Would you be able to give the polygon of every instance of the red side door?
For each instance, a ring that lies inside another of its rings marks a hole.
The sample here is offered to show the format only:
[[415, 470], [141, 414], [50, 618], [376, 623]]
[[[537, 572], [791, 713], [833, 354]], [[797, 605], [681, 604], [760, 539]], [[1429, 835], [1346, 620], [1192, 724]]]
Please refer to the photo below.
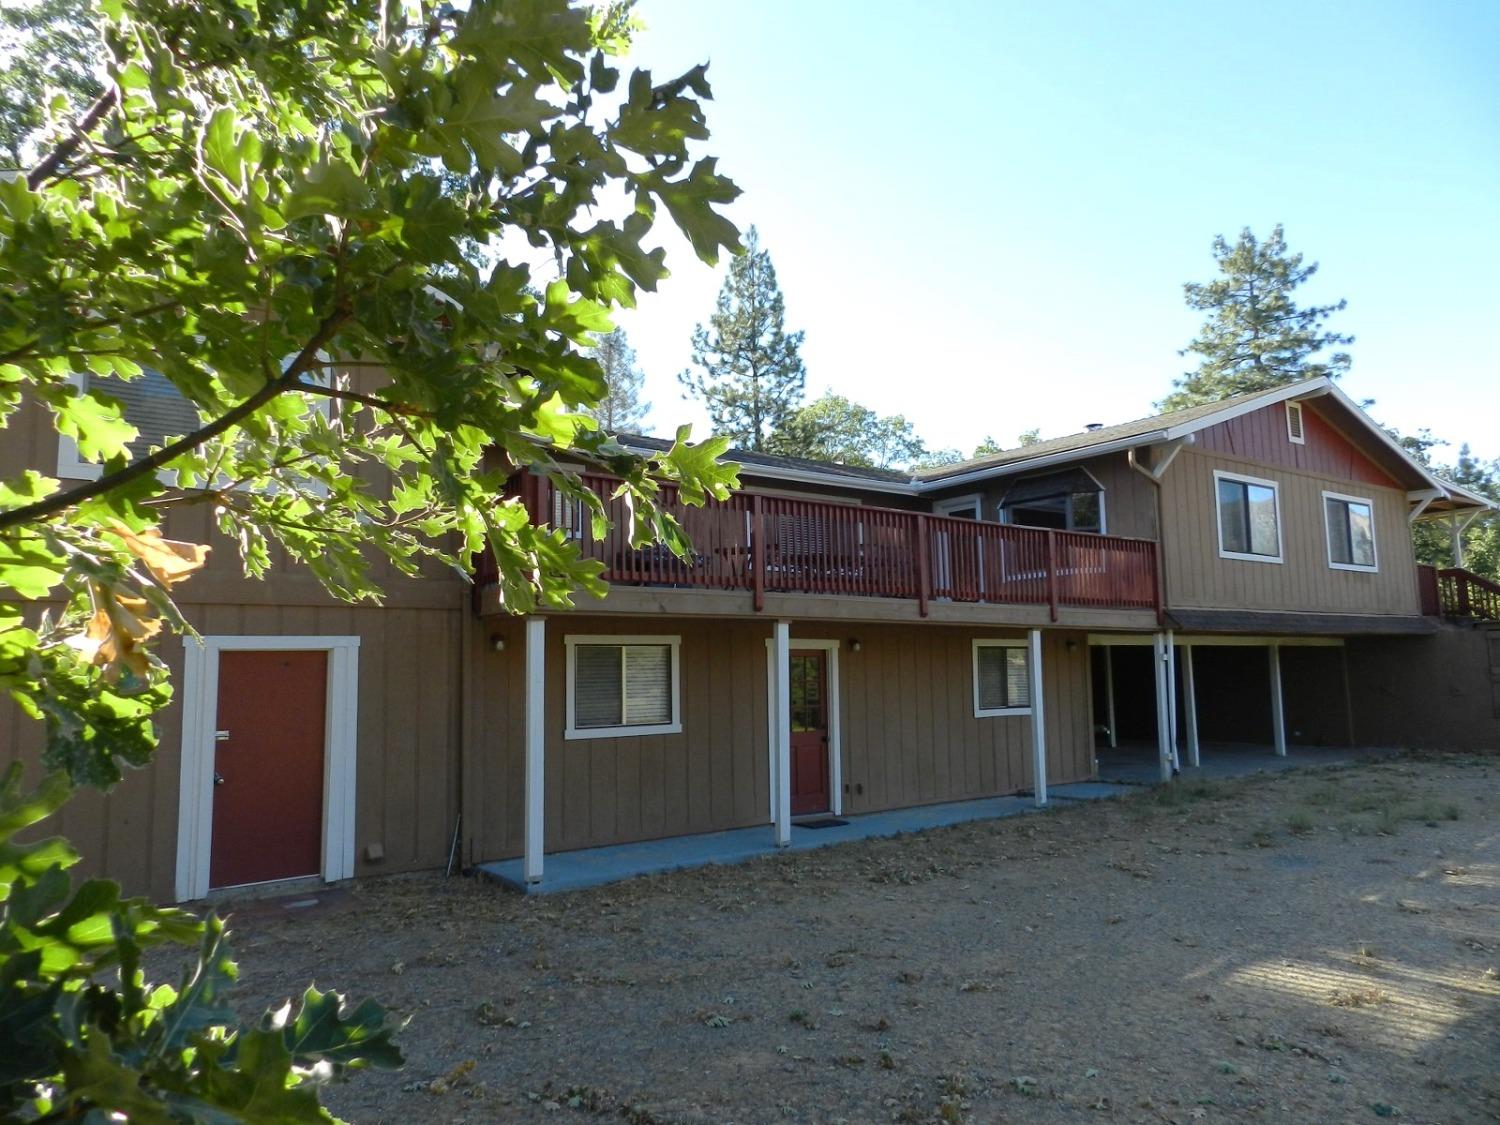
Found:
[[327, 674], [326, 651], [222, 651], [219, 656], [210, 886], [227, 887], [321, 873]]
[[824, 651], [794, 651], [790, 653], [791, 772], [791, 812], [795, 816], [825, 812], [830, 809], [830, 784], [826, 679], [827, 655]]

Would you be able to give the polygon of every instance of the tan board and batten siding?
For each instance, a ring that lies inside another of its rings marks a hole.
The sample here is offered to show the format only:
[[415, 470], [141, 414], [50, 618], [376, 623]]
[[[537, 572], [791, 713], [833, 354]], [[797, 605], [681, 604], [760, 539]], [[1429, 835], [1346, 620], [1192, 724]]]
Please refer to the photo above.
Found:
[[[557, 851], [766, 824], [770, 807], [766, 644], [770, 622], [554, 615], [546, 621], [545, 848]], [[972, 640], [1022, 634], [931, 626], [920, 630], [859, 625], [860, 652], [825, 628], [793, 624], [791, 648], [801, 640], [838, 640], [845, 813], [855, 813], [1009, 793], [1032, 786], [1030, 718], [1022, 716], [974, 718], [972, 689]], [[473, 738], [465, 765], [466, 820], [476, 827], [466, 835], [469, 861], [511, 857], [521, 852], [523, 820], [524, 633], [519, 621], [497, 620], [474, 639], [471, 656], [485, 690], [475, 692], [470, 710]], [[680, 644], [682, 733], [569, 741], [564, 736], [565, 638], [569, 635], [678, 635]], [[1057, 632], [1044, 638], [1050, 782], [1085, 780], [1094, 774], [1086, 635]]]
[[[468, 608], [468, 588], [462, 581], [436, 570], [417, 580], [398, 575], [382, 560], [375, 560], [373, 574], [389, 593], [383, 606], [350, 606], [330, 598], [306, 570], [290, 570], [273, 549], [273, 572], [262, 582], [243, 577], [234, 545], [217, 530], [205, 505], [172, 511], [164, 531], [171, 537], [212, 544], [208, 566], [180, 588], [180, 605], [189, 621], [204, 635], [286, 636], [330, 635], [359, 637], [356, 829], [356, 874], [366, 874], [434, 868], [445, 863], [457, 812], [461, 637]], [[181, 704], [175, 700], [156, 720], [161, 743], [149, 769], [127, 771], [124, 781], [106, 796], [87, 789], [66, 806], [54, 826], [82, 852], [81, 874], [114, 877], [129, 891], [168, 901], [174, 897], [181, 758]], [[56, 472], [58, 438], [43, 412], [28, 404], [11, 422], [0, 445], [0, 479], [33, 466]], [[5, 697], [0, 700], [0, 767], [20, 759], [38, 776], [44, 729]], [[183, 641], [173, 637], [158, 647], [178, 691], [182, 688]], [[377, 843], [385, 858], [368, 862], [366, 849]]]
[[[1306, 404], [1303, 409], [1307, 443], [1301, 446], [1289, 441], [1282, 403], [1204, 430], [1193, 447], [1184, 448], [1163, 478], [1161, 502], [1166, 533], [1161, 546], [1168, 607], [1367, 614], [1416, 615], [1420, 613], [1415, 560], [1410, 545], [1407, 491]], [[1271, 480], [1279, 484], [1283, 559], [1282, 564], [1220, 558], [1219, 554], [1215, 469]], [[1329, 566], [1323, 491], [1369, 498], [1374, 507], [1378, 572], [1337, 570]]]

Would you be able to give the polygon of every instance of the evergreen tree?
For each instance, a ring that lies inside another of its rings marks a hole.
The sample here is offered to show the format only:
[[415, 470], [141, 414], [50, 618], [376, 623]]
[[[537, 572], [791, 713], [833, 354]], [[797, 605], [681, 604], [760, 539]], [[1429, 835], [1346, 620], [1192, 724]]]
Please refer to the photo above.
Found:
[[1198, 369], [1173, 382], [1176, 390], [1158, 405], [1165, 410], [1179, 409], [1321, 376], [1339, 377], [1350, 367], [1349, 355], [1339, 351], [1322, 360], [1315, 359], [1324, 348], [1352, 344], [1353, 337], [1326, 330], [1328, 317], [1344, 308], [1346, 303], [1298, 308], [1292, 293], [1318, 271], [1317, 262], [1303, 266], [1303, 255], [1288, 253], [1280, 223], [1263, 243], [1246, 227], [1232, 247], [1221, 234], [1214, 240], [1213, 251], [1221, 276], [1206, 283], [1189, 282], [1183, 287], [1188, 307], [1210, 313], [1195, 339], [1179, 354], [1200, 356]]
[[802, 404], [806, 374], [800, 354], [803, 332], [785, 332], [784, 302], [768, 252], [761, 248], [755, 226], [747, 234], [745, 255], [733, 259], [708, 327], [698, 324], [693, 335], [693, 363], [698, 370], [684, 370], [678, 377], [684, 388], [707, 408], [715, 433], [729, 437], [739, 446], [753, 450], [765, 450], [772, 435], [783, 428]]
[[604, 397], [588, 411], [608, 433], [642, 433], [645, 418], [651, 405], [641, 399], [644, 375], [635, 365], [635, 354], [623, 329], [616, 328], [599, 337], [593, 353], [603, 372], [607, 388]]

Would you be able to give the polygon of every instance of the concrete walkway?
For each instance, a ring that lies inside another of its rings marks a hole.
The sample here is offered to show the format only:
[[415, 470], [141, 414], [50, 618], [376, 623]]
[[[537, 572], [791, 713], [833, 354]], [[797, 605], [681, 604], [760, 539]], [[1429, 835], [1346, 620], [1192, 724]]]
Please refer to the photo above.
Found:
[[[509, 888], [531, 894], [548, 894], [602, 885], [634, 877], [719, 864], [730, 864], [789, 851], [804, 851], [853, 841], [894, 836], [974, 821], [1004, 818], [1036, 811], [1031, 796], [1009, 796], [908, 808], [846, 817], [843, 825], [814, 829], [794, 824], [788, 848], [774, 847], [771, 825], [550, 854], [545, 857], [543, 883], [531, 885], [524, 883], [520, 858], [481, 864], [477, 870]], [[1098, 782], [1082, 782], [1049, 787], [1049, 796], [1056, 805], [1114, 797], [1130, 791], [1128, 786]]]
[[[1183, 780], [1216, 780], [1303, 767], [1347, 764], [1388, 755], [1395, 751], [1369, 748], [1289, 747], [1287, 757], [1278, 757], [1271, 747], [1252, 744], [1220, 743], [1203, 743], [1200, 749], [1201, 766], [1195, 768], [1184, 766], [1179, 775]], [[1160, 778], [1156, 744], [1123, 743], [1117, 748], [1100, 747], [1097, 751], [1099, 777], [1103, 782], [1126, 785], [1149, 785], [1158, 783]]]

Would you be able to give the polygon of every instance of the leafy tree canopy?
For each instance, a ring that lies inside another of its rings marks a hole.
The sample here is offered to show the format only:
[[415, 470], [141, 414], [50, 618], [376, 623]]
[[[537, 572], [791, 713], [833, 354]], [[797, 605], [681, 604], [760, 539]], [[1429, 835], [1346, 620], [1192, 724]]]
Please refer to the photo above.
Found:
[[921, 460], [927, 453], [925, 445], [915, 432], [913, 425], [901, 415], [881, 416], [872, 409], [830, 392], [797, 410], [768, 440], [767, 449], [772, 452], [855, 466], [879, 468], [904, 468]]
[[[434, 561], [462, 570], [477, 550], [494, 553], [502, 603], [514, 612], [569, 604], [575, 590], [599, 591], [598, 569], [560, 533], [535, 526], [505, 485], [518, 468], [540, 471], [604, 517], [568, 466], [580, 461], [613, 472], [632, 501], [631, 539], [687, 549], [681, 528], [654, 503], [665, 480], [689, 503], [726, 494], [734, 475], [715, 463], [724, 441], [690, 444], [683, 430], [670, 450], [646, 461], [616, 445], [588, 414], [607, 389], [592, 343], [612, 328], [609, 312], [666, 277], [665, 252], [649, 240], [654, 220], [668, 216], [705, 262], [739, 246], [736, 229], [718, 212], [738, 191], [696, 147], [706, 136], [704, 67], [664, 80], [615, 66], [632, 26], [625, 7], [573, 7], [564, 0], [196, 0], [99, 0], [88, 12], [102, 85], [83, 114], [9, 125], [8, 141], [38, 155], [26, 175], [0, 180], [0, 427], [43, 414], [99, 469], [98, 480], [66, 484], [34, 469], [0, 482], [0, 686], [46, 727], [46, 781], [29, 797], [8, 777], [0, 817], [0, 1097], [60, 1117], [236, 1115], [283, 1120], [320, 1116], [315, 1086], [346, 1063], [388, 1061], [381, 1014], [309, 992], [300, 1009], [241, 1028], [220, 998], [231, 971], [216, 925], [153, 912], [98, 881], [68, 892], [70, 853], [60, 841], [25, 849], [12, 840], [81, 783], [107, 787], [151, 757], [152, 717], [170, 691], [150, 642], [164, 630], [187, 631], [172, 592], [204, 564], [205, 546], [167, 539], [162, 522], [183, 505], [208, 505], [252, 576], [266, 573], [276, 546], [341, 598], [377, 599], [371, 557], [384, 554], [402, 574]], [[141, 378], [150, 367], [196, 408], [199, 428], [142, 453], [118, 403], [89, 380]], [[145, 988], [138, 950], [154, 940], [202, 941], [199, 963], [176, 994]]]
[[802, 404], [806, 374], [800, 354], [803, 332], [786, 332], [784, 301], [768, 251], [761, 248], [756, 228], [750, 227], [745, 255], [733, 260], [707, 327], [699, 323], [693, 334], [693, 361], [695, 368], [683, 371], [678, 378], [688, 393], [705, 405], [716, 434], [727, 436], [739, 447], [756, 450], [768, 449], [772, 435], [784, 428]]
[[98, 77], [98, 22], [91, 0], [25, 0], [0, 6], [0, 59], [9, 58], [0, 76], [0, 167], [21, 168], [36, 158], [36, 140], [50, 122], [71, 121], [104, 89]]
[[1199, 356], [1199, 368], [1174, 382], [1175, 391], [1158, 405], [1164, 410], [1174, 410], [1321, 376], [1340, 377], [1350, 366], [1350, 355], [1339, 351], [1319, 360], [1322, 350], [1353, 343], [1353, 337], [1329, 331], [1326, 322], [1347, 303], [1300, 308], [1293, 299], [1296, 289], [1316, 274], [1318, 264], [1303, 265], [1303, 255], [1288, 252], [1280, 223], [1263, 243], [1246, 227], [1232, 246], [1221, 234], [1214, 239], [1213, 252], [1221, 276], [1205, 283], [1190, 282], [1183, 286], [1188, 307], [1209, 313], [1196, 338], [1179, 354]]

